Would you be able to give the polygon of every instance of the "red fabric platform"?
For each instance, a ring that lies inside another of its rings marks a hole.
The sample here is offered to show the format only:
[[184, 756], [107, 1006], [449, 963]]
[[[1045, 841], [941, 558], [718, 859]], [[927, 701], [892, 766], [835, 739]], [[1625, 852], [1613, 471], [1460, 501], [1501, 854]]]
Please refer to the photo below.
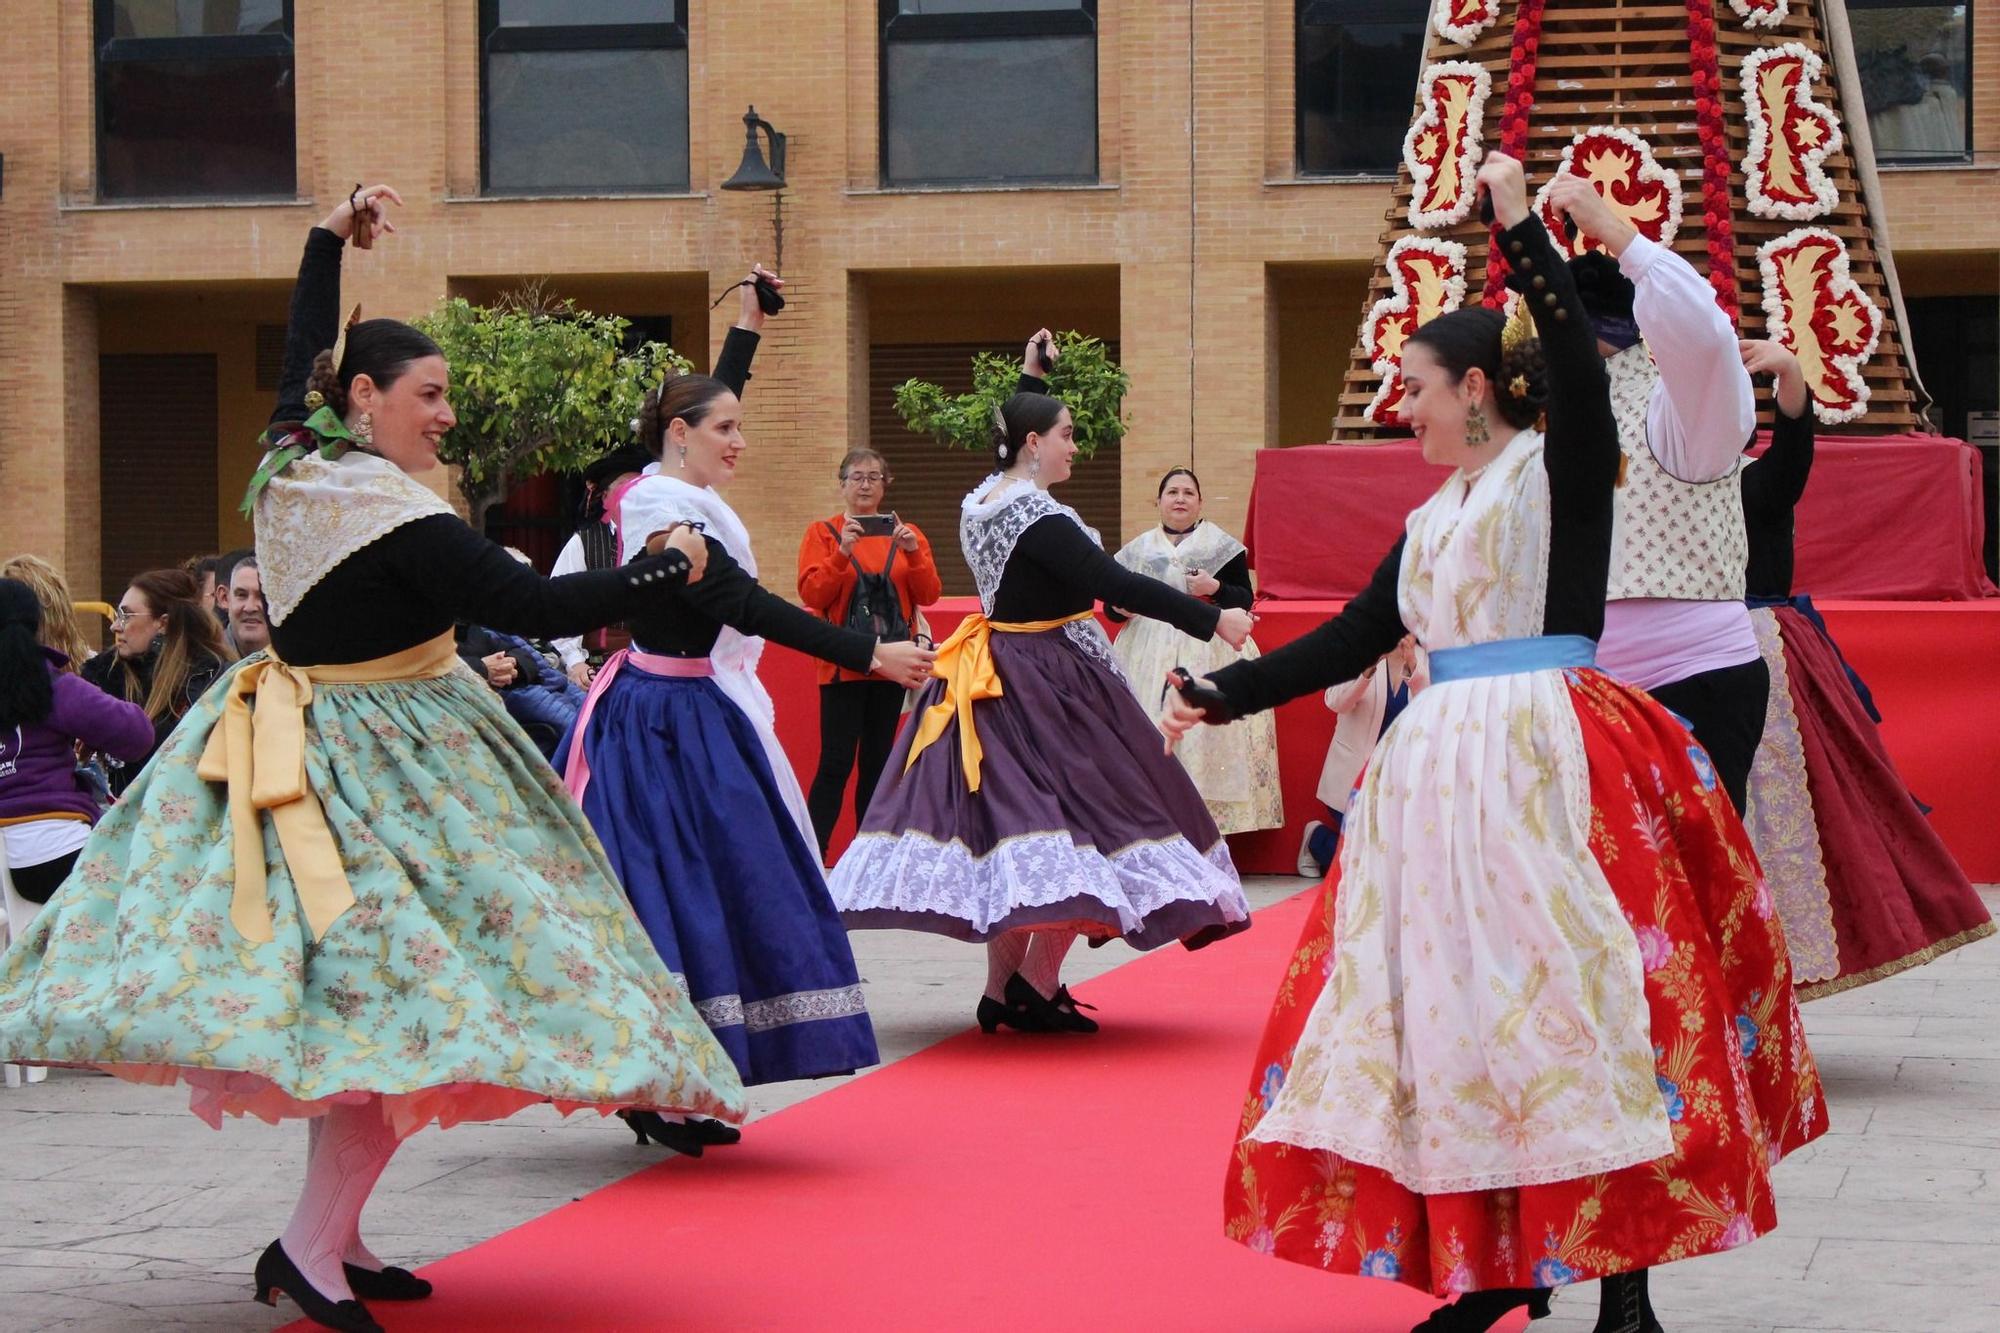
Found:
[[[1818, 604], [1849, 661], [1869, 684], [1886, 719], [1881, 732], [1901, 772], [1916, 793], [1934, 806], [1933, 823], [1974, 882], [2000, 882], [2000, 823], [1991, 813], [2000, 803], [2000, 716], [1990, 686], [1993, 664], [2000, 661], [2000, 600], [1966, 602], [1822, 601]], [[1294, 701], [1277, 711], [1280, 764], [1287, 824], [1283, 830], [1235, 836], [1230, 842], [1238, 865], [1245, 873], [1292, 873], [1304, 822], [1321, 814], [1314, 792], [1335, 719], [1316, 697]], [[811, 661], [774, 645], [766, 654], [762, 675], [777, 704], [778, 734], [803, 783], [810, 783], [818, 752], [818, 689]], [[1257, 643], [1267, 651], [1292, 640], [1335, 613], [1342, 603], [1330, 601], [1266, 602], [1258, 605]], [[926, 613], [941, 640], [976, 603], [971, 599], [950, 599]], [[851, 835], [852, 814], [845, 812], [832, 849], [836, 855]], [[1332, 540], [1333, 525], [1322, 525], [1321, 534]]]
[[[1022, 1333], [1079, 1330], [1403, 1333], [1437, 1302], [1389, 1280], [1336, 1276], [1255, 1254], [1223, 1236], [1222, 1187], [1257, 1040], [1315, 890], [1259, 913], [1252, 931], [1195, 953], [1166, 948], [1076, 989], [1107, 1025], [1098, 1037], [1052, 1039], [967, 1032], [749, 1126], [741, 1146], [659, 1164], [423, 1270], [438, 1288], [426, 1301], [371, 1307], [392, 1332], [507, 1329], [744, 1331]], [[593, 1128], [608, 1155], [655, 1162], [613, 1121]], [[940, 1022], [969, 1021], [975, 994], [938, 993]], [[1557, 1299], [1567, 1313], [1595, 1310], [1594, 1289]], [[1516, 1313], [1498, 1327], [1516, 1333], [1525, 1321]]]
[[[1979, 563], [1984, 528], [1978, 455], [1964, 442], [1934, 437], [1820, 437], [1810, 481], [1797, 513], [1796, 587], [1821, 599], [1971, 600], [1997, 595]], [[1259, 451], [1245, 536], [1262, 595], [1280, 599], [1346, 599], [1359, 591], [1401, 532], [1406, 514], [1433, 493], [1446, 472], [1425, 463], [1414, 440], [1374, 445], [1316, 445]]]

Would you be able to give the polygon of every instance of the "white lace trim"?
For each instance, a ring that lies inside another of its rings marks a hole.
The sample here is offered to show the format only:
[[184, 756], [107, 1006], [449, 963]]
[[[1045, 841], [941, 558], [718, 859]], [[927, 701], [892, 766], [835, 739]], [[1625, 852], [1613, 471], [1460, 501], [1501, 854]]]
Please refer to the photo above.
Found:
[[331, 462], [309, 452], [270, 480], [259, 496], [254, 511], [255, 543], [269, 619], [273, 626], [282, 625], [317, 583], [347, 558], [405, 524], [428, 516], [456, 513], [439, 495], [383, 458], [356, 449]]
[[1228, 923], [1246, 920], [1250, 911], [1226, 843], [1219, 839], [1205, 856], [1182, 837], [1133, 844], [1107, 855], [1088, 845], [1078, 845], [1067, 831], [1037, 832], [1005, 840], [985, 856], [976, 856], [960, 840], [942, 843], [913, 830], [899, 834], [875, 833], [858, 836], [832, 873], [830, 891], [843, 913], [877, 910], [932, 913], [966, 921], [982, 933], [1014, 911], [1088, 897], [1117, 912], [1121, 933], [1131, 934], [1163, 908], [1180, 901], [1214, 905]]
[[1544, 1165], [1524, 1170], [1500, 1170], [1458, 1175], [1427, 1175], [1410, 1169], [1410, 1163], [1400, 1155], [1378, 1152], [1377, 1145], [1359, 1143], [1322, 1128], [1304, 1132], [1266, 1134], [1262, 1122], [1245, 1137], [1247, 1141], [1278, 1143], [1333, 1153], [1349, 1161], [1381, 1169], [1404, 1188], [1422, 1195], [1449, 1194], [1559, 1183], [1621, 1169], [1671, 1156], [1675, 1150], [1670, 1130], [1661, 1141], [1644, 1142], [1565, 1163]]
[[[804, 1022], [852, 1017], [867, 1013], [860, 984], [793, 993], [745, 1003], [738, 994], [718, 995], [695, 1003], [696, 1010], [710, 1029], [743, 1025], [748, 1032], [755, 1033]], [[674, 973], [674, 978], [685, 993], [688, 989], [684, 974]]]

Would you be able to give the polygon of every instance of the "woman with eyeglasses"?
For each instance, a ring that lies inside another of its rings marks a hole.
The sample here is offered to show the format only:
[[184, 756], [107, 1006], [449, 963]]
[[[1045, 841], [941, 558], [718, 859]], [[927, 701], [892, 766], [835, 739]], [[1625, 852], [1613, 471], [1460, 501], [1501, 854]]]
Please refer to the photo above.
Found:
[[84, 678], [108, 693], [143, 706], [155, 730], [155, 743], [136, 759], [126, 763], [113, 754], [105, 756], [110, 793], [120, 797], [195, 704], [235, 658], [208, 606], [200, 599], [198, 582], [183, 569], [160, 569], [136, 575], [120, 599], [113, 621], [114, 652], [96, 655], [81, 667]]
[[[889, 639], [924, 639], [916, 630], [920, 609], [938, 600], [942, 591], [930, 544], [918, 528], [880, 510], [891, 478], [882, 455], [869, 448], [853, 448], [842, 458], [839, 473], [843, 506], [839, 512], [806, 528], [799, 551], [798, 591], [803, 605], [830, 621]], [[820, 855], [825, 856], [850, 774], [856, 772], [854, 808], [857, 825], [864, 816], [893, 742], [907, 693], [891, 682], [849, 672], [829, 662], [820, 663], [820, 757], [807, 800]]]
[[[368, 1303], [421, 1300], [432, 1284], [379, 1258], [360, 1236], [361, 1211], [402, 1140], [427, 1125], [502, 1118], [533, 1105], [605, 1113], [627, 1108], [740, 1118], [744, 1100], [732, 1065], [635, 923], [595, 837], [529, 738], [455, 656], [451, 626], [462, 619], [534, 636], [571, 633], [643, 612], [703, 576], [707, 546], [687, 528], [659, 535], [654, 553], [614, 569], [544, 581], [473, 530], [418, 476], [436, 468], [439, 438], [453, 427], [450, 366], [422, 331], [389, 318], [352, 323], [336, 349], [341, 254], [359, 219], [387, 233], [391, 189], [356, 191], [308, 235], [293, 297], [278, 404], [248, 496], [272, 638], [190, 708], [173, 736], [91, 836], [67, 881], [0, 963], [0, 1060], [89, 1065], [142, 1083], [189, 1085], [191, 1109], [214, 1126], [226, 1115], [310, 1122], [303, 1186], [288, 1224], [255, 1262], [254, 1298], [270, 1305], [283, 1293], [324, 1328], [380, 1333]], [[124, 605], [128, 649], [145, 643], [162, 595], [143, 580]], [[183, 572], [170, 615], [217, 627]]]

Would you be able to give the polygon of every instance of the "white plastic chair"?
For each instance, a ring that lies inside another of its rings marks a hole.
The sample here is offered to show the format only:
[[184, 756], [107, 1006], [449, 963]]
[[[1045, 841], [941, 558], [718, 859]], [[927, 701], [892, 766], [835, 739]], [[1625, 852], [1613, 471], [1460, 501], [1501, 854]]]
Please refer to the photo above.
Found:
[[[4, 898], [6, 940], [0, 943], [0, 948], [9, 947], [13, 941], [24, 937], [40, 906], [21, 897], [15, 889], [4, 855], [0, 855], [0, 898]], [[22, 1065], [9, 1062], [0, 1066], [0, 1079], [8, 1089], [43, 1082], [48, 1076], [48, 1067]]]

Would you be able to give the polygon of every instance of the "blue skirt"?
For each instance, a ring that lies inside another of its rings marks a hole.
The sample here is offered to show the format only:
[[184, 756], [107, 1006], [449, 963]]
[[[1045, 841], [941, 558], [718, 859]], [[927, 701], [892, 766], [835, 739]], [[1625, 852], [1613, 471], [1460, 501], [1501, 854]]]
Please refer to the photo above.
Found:
[[[658, 676], [627, 664], [598, 699], [584, 738], [591, 769], [582, 805], [646, 933], [748, 1085], [841, 1074], [877, 1063], [879, 1056], [844, 927], [827, 890], [818, 857], [800, 835], [775, 781], [754, 722], [709, 679]], [[577, 733], [573, 727], [554, 759], [560, 772]]]

